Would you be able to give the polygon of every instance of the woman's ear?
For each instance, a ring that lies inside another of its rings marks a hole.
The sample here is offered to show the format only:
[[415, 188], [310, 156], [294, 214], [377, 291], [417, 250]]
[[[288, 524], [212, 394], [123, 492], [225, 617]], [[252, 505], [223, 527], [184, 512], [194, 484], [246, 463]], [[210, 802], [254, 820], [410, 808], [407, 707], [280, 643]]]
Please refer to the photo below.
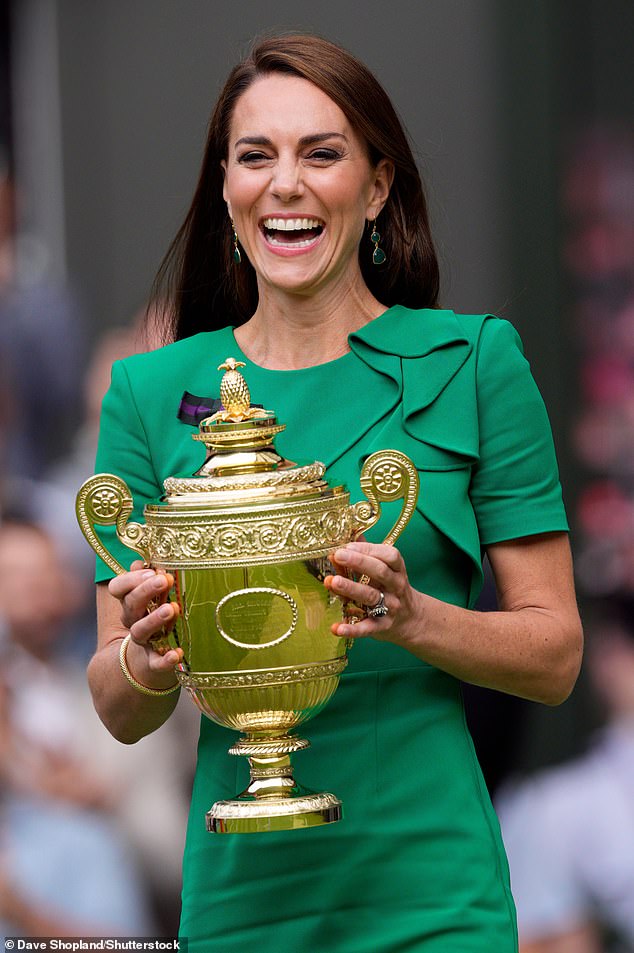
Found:
[[374, 169], [374, 177], [371, 198], [366, 214], [367, 220], [371, 221], [377, 218], [387, 201], [394, 178], [395, 170], [392, 160], [383, 157]]

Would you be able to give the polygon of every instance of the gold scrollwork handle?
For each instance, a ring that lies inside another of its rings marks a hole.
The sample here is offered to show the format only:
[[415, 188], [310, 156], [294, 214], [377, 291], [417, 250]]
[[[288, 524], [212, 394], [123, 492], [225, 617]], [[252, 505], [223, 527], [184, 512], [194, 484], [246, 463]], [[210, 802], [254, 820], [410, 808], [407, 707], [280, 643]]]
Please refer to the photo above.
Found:
[[80, 528], [90, 545], [100, 558], [118, 575], [126, 571], [104, 546], [95, 531], [95, 525], [116, 525], [117, 536], [122, 543], [142, 556], [145, 562], [149, 564], [148, 531], [144, 524], [128, 521], [133, 508], [132, 496], [125, 482], [117, 476], [103, 473], [95, 475], [87, 480], [79, 490], [76, 501], [76, 512]]
[[[376, 524], [380, 516], [381, 503], [401, 499], [403, 503], [400, 515], [384, 539], [384, 543], [392, 545], [400, 535], [414, 513], [419, 493], [419, 479], [417, 470], [410, 458], [397, 450], [380, 450], [368, 457], [363, 466], [360, 477], [360, 484], [367, 501], [361, 501], [351, 507], [356, 537]], [[367, 582], [367, 577], [360, 581]]]

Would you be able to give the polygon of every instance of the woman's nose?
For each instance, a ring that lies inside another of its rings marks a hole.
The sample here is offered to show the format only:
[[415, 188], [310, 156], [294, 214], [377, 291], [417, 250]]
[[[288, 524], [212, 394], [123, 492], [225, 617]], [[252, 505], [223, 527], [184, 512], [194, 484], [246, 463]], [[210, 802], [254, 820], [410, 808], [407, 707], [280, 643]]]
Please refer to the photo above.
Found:
[[275, 165], [271, 183], [271, 192], [282, 201], [288, 201], [301, 195], [303, 188], [303, 184], [300, 164], [293, 159], [285, 159], [281, 158]]

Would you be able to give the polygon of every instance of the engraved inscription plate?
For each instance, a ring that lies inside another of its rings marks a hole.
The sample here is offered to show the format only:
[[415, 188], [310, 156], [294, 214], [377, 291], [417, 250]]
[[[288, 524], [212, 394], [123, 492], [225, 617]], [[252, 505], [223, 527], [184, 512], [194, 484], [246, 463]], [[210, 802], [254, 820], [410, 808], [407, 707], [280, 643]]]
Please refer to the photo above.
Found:
[[289, 594], [278, 589], [263, 587], [254, 587], [234, 591], [220, 600], [215, 611], [216, 626], [224, 639], [237, 647], [254, 650], [269, 648], [279, 644], [288, 638], [295, 630], [298, 619], [298, 606]]

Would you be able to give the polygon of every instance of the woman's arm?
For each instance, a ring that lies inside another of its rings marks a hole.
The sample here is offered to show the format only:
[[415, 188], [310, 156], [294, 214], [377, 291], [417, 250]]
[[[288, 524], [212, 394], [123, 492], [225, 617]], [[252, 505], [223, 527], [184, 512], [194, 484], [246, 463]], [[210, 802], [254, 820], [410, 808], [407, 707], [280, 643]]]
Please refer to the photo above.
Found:
[[[157, 690], [168, 689], [175, 685], [174, 667], [180, 659], [179, 650], [172, 650], [161, 656], [148, 645], [150, 638], [173, 623], [178, 607], [173, 603], [165, 602], [172, 580], [164, 574], [141, 568], [142, 563], [133, 563], [132, 571], [116, 577], [108, 584], [102, 583], [97, 585], [98, 648], [88, 667], [88, 679], [97, 713], [112, 735], [123, 743], [131, 744], [160, 727], [172, 712], [178, 699], [178, 693], [163, 695], [147, 695], [134, 688], [126, 679], [121, 669], [119, 656], [122, 640], [130, 633], [126, 654], [128, 668], [135, 679], [148, 688]], [[163, 602], [158, 608], [148, 613], [148, 603], [152, 600]]]
[[362, 605], [376, 605], [383, 591], [389, 614], [377, 619], [366, 618], [354, 625], [340, 623], [332, 627], [336, 635], [347, 638], [369, 636], [401, 645], [417, 657], [465, 681], [554, 706], [569, 696], [579, 672], [582, 650], [582, 630], [575, 597], [569, 545], [566, 533], [549, 533], [493, 544], [487, 550], [496, 583], [500, 612], [470, 611], [438, 600], [411, 588], [401, 554], [394, 547], [355, 542], [335, 552], [335, 562], [358, 576], [366, 574], [371, 578], [367, 587], [340, 575], [328, 577], [325, 584], [336, 594]]

